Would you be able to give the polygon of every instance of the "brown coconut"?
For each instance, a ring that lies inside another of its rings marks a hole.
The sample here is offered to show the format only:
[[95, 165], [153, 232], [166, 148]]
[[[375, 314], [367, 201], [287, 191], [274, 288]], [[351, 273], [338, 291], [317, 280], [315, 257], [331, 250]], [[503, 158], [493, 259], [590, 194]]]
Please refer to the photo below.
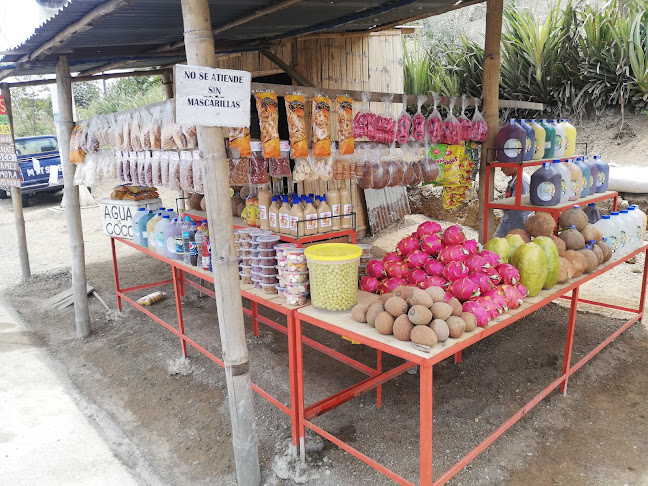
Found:
[[526, 229], [529, 235], [534, 237], [539, 236], [550, 236], [552, 235], [556, 225], [555, 221], [549, 213], [541, 212], [537, 212], [526, 220]]
[[604, 262], [606, 262], [611, 259], [612, 254], [612, 250], [610, 246], [605, 242], [604, 241], [600, 241], [595, 244], [601, 249], [604, 257]]
[[585, 249], [577, 251], [585, 257], [587, 261], [587, 265], [584, 273], [590, 273], [597, 268], [598, 264], [598, 259], [595, 253], [592, 250]]
[[568, 229], [564, 230], [557, 236], [564, 241], [567, 250], [582, 250], [585, 246], [585, 240], [583, 236], [577, 229], [573, 228]]
[[557, 283], [563, 283], [572, 278], [574, 273], [573, 265], [566, 258], [560, 257], [559, 260], [559, 273]]
[[597, 242], [601, 240], [603, 236], [599, 228], [598, 228], [592, 224], [587, 224], [583, 230], [581, 230], [581, 234], [582, 234], [586, 242], [594, 241]]
[[573, 278], [576, 278], [583, 274], [587, 268], [587, 262], [586, 257], [577, 251], [571, 250], [567, 250], [564, 257], [570, 262], [573, 268]]
[[583, 210], [578, 207], [574, 207], [562, 213], [559, 218], [558, 222], [561, 229], [568, 228], [575, 224], [577, 231], [582, 231], [586, 227], [588, 223], [588, 219], [586, 214]]
[[550, 235], [555, 244], [558, 251], [559, 256], [563, 256], [566, 250], [567, 249], [564, 241], [558, 237], [554, 235]]
[[531, 242], [531, 238], [529, 234], [526, 230], [520, 229], [512, 229], [507, 235], [517, 234], [517, 235], [521, 236], [523, 240], [527, 243]]

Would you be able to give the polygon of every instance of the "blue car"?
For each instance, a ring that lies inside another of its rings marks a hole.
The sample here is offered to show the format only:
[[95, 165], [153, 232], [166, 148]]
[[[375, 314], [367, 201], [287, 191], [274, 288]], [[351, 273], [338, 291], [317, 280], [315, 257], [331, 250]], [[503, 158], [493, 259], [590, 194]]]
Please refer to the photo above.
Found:
[[[51, 135], [17, 138], [15, 142], [16, 153], [23, 179], [21, 190], [23, 206], [27, 207], [29, 203], [28, 196], [40, 192], [54, 193], [63, 189], [63, 178], [57, 137]], [[10, 196], [8, 188], [0, 188], [0, 199], [4, 199]], [[57, 172], [56, 177], [50, 177], [50, 172], [56, 168]]]

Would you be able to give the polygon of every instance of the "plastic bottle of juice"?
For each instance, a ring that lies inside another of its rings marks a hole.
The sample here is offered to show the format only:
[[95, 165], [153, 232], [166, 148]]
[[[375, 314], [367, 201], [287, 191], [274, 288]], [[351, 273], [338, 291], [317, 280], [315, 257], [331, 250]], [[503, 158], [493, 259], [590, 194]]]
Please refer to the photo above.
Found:
[[163, 214], [162, 219], [155, 225], [156, 245], [156, 253], [162, 256], [167, 256], [166, 249], [166, 241], [164, 235], [167, 228], [173, 224], [168, 214]]
[[304, 218], [306, 221], [305, 235], [309, 236], [312, 235], [317, 234], [318, 230], [317, 211], [312, 204], [312, 200], [309, 196], [306, 199], [306, 205], [304, 209]]
[[566, 134], [563, 126], [560, 125], [557, 120], [551, 120], [551, 124], [555, 131], [556, 135], [556, 143], [554, 153], [554, 157], [563, 157], [566, 147]]
[[290, 207], [288, 203], [288, 196], [284, 195], [282, 198], [282, 204], [278, 211], [279, 217], [279, 232], [286, 235], [290, 234]]
[[571, 183], [569, 189], [569, 200], [575, 200], [579, 199], [582, 189], [582, 170], [574, 163], [573, 159], [568, 159], [565, 165], [570, 172], [571, 176]]
[[601, 232], [603, 237], [612, 250], [613, 254], [618, 255], [617, 251], [618, 247], [618, 237], [617, 228], [615, 224], [611, 221], [611, 215], [603, 215], [601, 220], [594, 224]]
[[320, 204], [317, 209], [318, 213], [319, 227], [319, 233], [326, 233], [331, 231], [331, 210], [326, 200], [326, 196], [320, 196]]
[[538, 123], [536, 119], [532, 119], [530, 124], [533, 129], [535, 134], [534, 147], [533, 153], [532, 160], [539, 160], [543, 158], [545, 149], [545, 141], [546, 133], [544, 128]]
[[190, 236], [192, 222], [190, 217], [186, 216], [185, 220], [185, 224], [183, 224], [182, 229], [183, 253], [183, 261], [187, 264], [191, 264]]
[[175, 226], [175, 259], [180, 261], [184, 261], [184, 255], [183, 232], [186, 225], [188, 232], [189, 225], [186, 221], [186, 217], [181, 219], [179, 218]]
[[270, 231], [277, 233], [279, 232], [279, 206], [277, 202], [279, 200], [279, 196], [272, 196], [270, 207], [268, 209], [268, 222]]
[[[202, 225], [197, 226], [197, 230], [194, 236], [195, 245], [196, 251], [196, 266], [202, 266], [202, 245], [203, 241], [207, 236]], [[198, 261], [200, 261], [200, 265], [198, 265]]]
[[598, 167], [595, 162], [593, 158], [591, 160], [589, 156], [585, 156], [583, 162], [590, 170], [589, 189], [589, 194], [593, 196], [596, 192], [596, 186], [598, 179]]
[[164, 256], [171, 259], [176, 260], [176, 246], [175, 235], [176, 227], [178, 220], [176, 217], [164, 230], [163, 235], [163, 239], [165, 248], [165, 252]]
[[341, 201], [340, 194], [336, 187], [334, 186], [327, 192], [326, 196], [327, 202], [330, 204], [332, 216], [331, 223], [332, 223], [331, 227], [332, 231], [339, 231], [341, 228]]
[[608, 188], [609, 176], [609, 165], [603, 160], [601, 156], [595, 156], [595, 163], [598, 168], [598, 180], [596, 188], [596, 192], [599, 193], [606, 192]]
[[587, 215], [588, 219], [588, 223], [594, 224], [601, 219], [601, 211], [597, 208], [595, 203], [589, 203], [583, 210]]
[[544, 153], [542, 158], [545, 159], [553, 158], [555, 154], [556, 148], [556, 133], [555, 129], [552, 125], [548, 123], [546, 119], [542, 119], [540, 123], [541, 127], [545, 130], [545, 148]]
[[588, 167], [583, 163], [583, 159], [580, 157], [576, 158], [575, 164], [580, 168], [582, 173], [581, 186], [581, 190], [580, 197], [583, 198], [589, 196], [590, 192], [589, 191], [589, 184], [591, 177], [591, 173]]
[[147, 214], [146, 208], [142, 207], [133, 215], [132, 219], [133, 235], [133, 240], [135, 244], [142, 245], [141, 239], [142, 233], [141, 229], [139, 225], [139, 221], [143, 216]]
[[533, 205], [542, 206], [554, 206], [560, 202], [561, 194], [562, 178], [561, 174], [552, 167], [552, 163], [545, 163], [531, 175], [530, 200]]
[[321, 200], [319, 195], [315, 195], [313, 199], [313, 207], [314, 205], [315, 209], [319, 209], [318, 208], [320, 204]]
[[189, 240], [189, 244], [190, 264], [193, 266], [197, 266], [198, 256], [198, 250], [196, 244], [195, 236], [197, 231], [197, 222], [191, 222], [190, 228], [188, 236]]
[[143, 247], [148, 247], [148, 238], [147, 227], [148, 221], [154, 217], [154, 214], [152, 210], [148, 210], [138, 221], [139, 231], [141, 235], [140, 245]]
[[201, 256], [202, 268], [205, 271], [212, 271], [211, 258], [211, 247], [209, 237], [206, 233], [202, 240], [202, 244], [200, 252]]
[[155, 233], [155, 226], [162, 218], [163, 213], [166, 211], [162, 208], [156, 212], [155, 216], [150, 219], [147, 223], [146, 228], [147, 237], [148, 241], [148, 248], [156, 251], [157, 243], [157, 236]]
[[563, 203], [569, 201], [569, 186], [571, 182], [571, 174], [565, 165], [562, 164], [560, 159], [553, 159], [552, 167], [561, 175], [561, 191], [560, 202]]
[[261, 190], [258, 195], [258, 214], [259, 228], [265, 230], [269, 230], [268, 209], [271, 203], [272, 195], [270, 191], [266, 185]]
[[258, 199], [254, 189], [252, 189], [246, 200], [245, 219], [249, 227], [257, 227], [258, 205]]
[[300, 202], [300, 198], [295, 194], [293, 198], [294, 203], [291, 208], [289, 213], [290, 229], [290, 233], [292, 236], [299, 237], [304, 236], [305, 231], [304, 222], [304, 214]]
[[353, 222], [353, 217], [351, 216], [352, 210], [352, 203], [350, 190], [346, 187], [346, 183], [340, 190], [340, 197], [342, 210], [344, 215], [345, 215], [342, 219], [342, 229], [348, 229], [352, 228]]
[[535, 138], [535, 132], [531, 125], [527, 123], [526, 119], [520, 119], [519, 123], [526, 133], [526, 139], [524, 160], [527, 161], [532, 160], [534, 154]]
[[498, 133], [496, 138], [497, 156], [497, 160], [501, 162], [517, 162], [525, 160], [525, 151], [527, 134], [523, 128], [517, 123], [516, 119], [511, 119], [508, 123], [501, 128]]
[[577, 131], [575, 127], [569, 123], [567, 119], [562, 119], [560, 124], [563, 128], [565, 132], [566, 138], [565, 151], [563, 155], [565, 157], [569, 157], [574, 155], [577, 135]]

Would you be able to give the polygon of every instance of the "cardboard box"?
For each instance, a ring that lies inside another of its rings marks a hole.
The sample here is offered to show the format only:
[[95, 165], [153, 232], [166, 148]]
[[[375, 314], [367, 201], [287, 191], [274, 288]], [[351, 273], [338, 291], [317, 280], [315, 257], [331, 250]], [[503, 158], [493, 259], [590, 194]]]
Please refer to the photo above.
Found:
[[132, 218], [139, 209], [143, 207], [148, 210], [156, 210], [162, 206], [162, 202], [160, 198], [137, 201], [127, 200], [112, 200], [108, 198], [102, 198], [99, 202], [102, 218], [102, 227], [105, 234], [109, 236], [131, 239], [133, 238], [133, 231]]

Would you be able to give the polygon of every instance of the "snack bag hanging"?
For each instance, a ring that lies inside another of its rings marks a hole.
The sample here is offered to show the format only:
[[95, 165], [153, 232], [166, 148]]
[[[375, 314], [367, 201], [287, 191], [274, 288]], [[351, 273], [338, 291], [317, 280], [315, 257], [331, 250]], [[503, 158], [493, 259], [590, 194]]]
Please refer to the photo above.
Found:
[[366, 92], [362, 92], [361, 99], [362, 103], [361, 108], [355, 116], [353, 122], [353, 135], [355, 139], [364, 138], [371, 140], [373, 140], [375, 133], [376, 115], [372, 112], [371, 112], [369, 107], [370, 93]]
[[373, 140], [383, 143], [390, 144], [395, 140], [396, 132], [396, 120], [391, 113], [391, 108], [393, 95], [381, 97], [381, 101], [385, 104], [385, 111], [376, 118], [376, 128]]
[[265, 158], [275, 158], [280, 157], [280, 143], [278, 131], [278, 103], [276, 93], [268, 91], [266, 92], [255, 92], [255, 96], [260, 126], [261, 139], [263, 156]]
[[312, 107], [312, 148], [314, 157], [329, 157], [331, 154], [330, 139], [330, 102], [329, 98], [323, 95], [318, 95], [313, 98]]
[[472, 121], [471, 136], [471, 140], [478, 142], [485, 142], [487, 138], [488, 126], [481, 113], [479, 110], [479, 106], [480, 100], [474, 97], [475, 111]]
[[284, 97], [289, 133], [291, 151], [291, 155], [293, 159], [304, 157], [308, 156], [308, 150], [306, 136], [306, 130], [304, 117], [305, 111], [305, 96], [299, 93], [293, 93]]
[[83, 162], [86, 154], [80, 147], [80, 138], [83, 133], [83, 128], [78, 125], [73, 128], [72, 133], [70, 139], [70, 163], [75, 164], [79, 164]]
[[461, 143], [461, 125], [453, 113], [456, 97], [451, 97], [449, 102], [448, 113], [443, 129], [441, 140], [443, 143], [455, 145]]
[[348, 96], [339, 96], [336, 98], [337, 106], [337, 127], [338, 153], [341, 155], [349, 155], [354, 153], [353, 119], [353, 99]]
[[408, 142], [410, 137], [410, 133], [412, 126], [412, 118], [407, 112], [407, 99], [405, 95], [403, 95], [403, 109], [398, 117], [396, 133], [396, 140], [400, 146]]
[[465, 114], [465, 111], [467, 103], [466, 95], [462, 95], [462, 100], [461, 113], [458, 119], [461, 128], [460, 131], [460, 137], [462, 141], [466, 142], [471, 140], [472, 128], [472, 124]]
[[249, 127], [245, 127], [241, 128], [229, 128], [228, 135], [229, 145], [231, 149], [237, 149], [239, 152], [239, 158], [246, 157], [250, 157], [252, 153], [250, 141], [250, 131]]
[[440, 141], [444, 131], [444, 124], [440, 113], [437, 108], [439, 97], [438, 93], [434, 92], [432, 93], [434, 105], [433, 111], [428, 118], [426, 123], [429, 141], [434, 145]]
[[422, 106], [425, 102], [427, 100], [427, 96], [423, 95], [417, 95], [417, 110], [416, 114], [412, 117], [412, 136], [415, 141], [423, 141], [426, 136], [426, 120], [422, 112]]

